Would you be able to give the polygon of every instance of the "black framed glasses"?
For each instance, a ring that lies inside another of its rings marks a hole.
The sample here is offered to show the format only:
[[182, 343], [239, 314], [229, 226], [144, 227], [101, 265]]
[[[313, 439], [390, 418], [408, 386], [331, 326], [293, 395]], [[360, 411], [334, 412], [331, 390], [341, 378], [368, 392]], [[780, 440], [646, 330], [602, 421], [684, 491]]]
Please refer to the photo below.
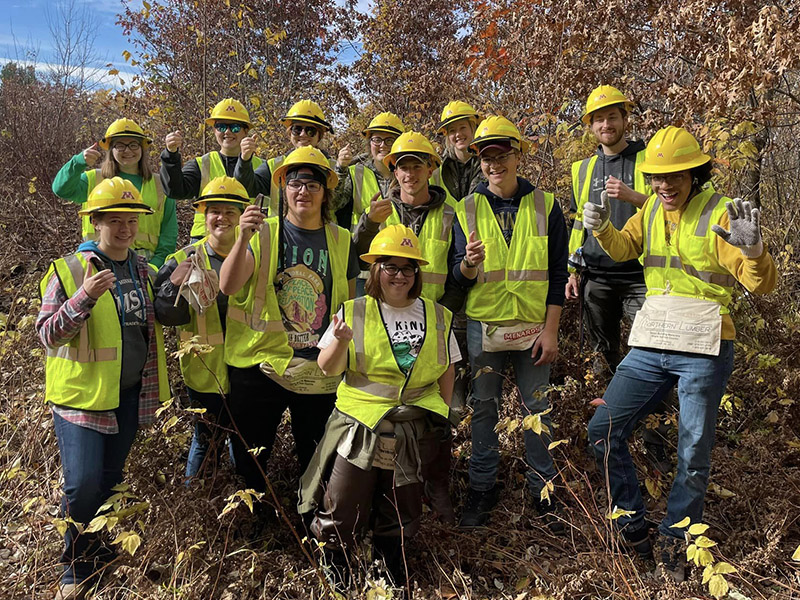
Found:
[[298, 192], [304, 187], [311, 193], [316, 193], [320, 192], [324, 188], [320, 182], [311, 180], [302, 180], [294, 179], [286, 183], [287, 188], [292, 190]]
[[369, 138], [371, 144], [377, 147], [384, 145], [391, 147], [394, 142], [397, 138], [396, 136], [390, 137], [385, 137], [373, 136]]
[[244, 125], [237, 123], [215, 123], [214, 127], [218, 132], [223, 133], [229, 131], [234, 134], [239, 133], [244, 127]]
[[120, 152], [124, 152], [126, 149], [135, 152], [142, 148], [141, 141], [133, 141], [126, 143], [119, 141], [112, 145], [113, 150]]
[[400, 273], [407, 278], [413, 277], [419, 270], [419, 266], [406, 265], [402, 267], [389, 263], [380, 263], [380, 269], [389, 276], [393, 277]]
[[498, 165], [505, 165], [514, 153], [513, 151], [493, 157], [483, 156], [479, 158], [482, 164], [487, 166]]
[[298, 136], [302, 135], [304, 131], [308, 137], [313, 137], [317, 135], [319, 130], [316, 127], [308, 125], [301, 125], [295, 124], [290, 127], [290, 130], [293, 135]]

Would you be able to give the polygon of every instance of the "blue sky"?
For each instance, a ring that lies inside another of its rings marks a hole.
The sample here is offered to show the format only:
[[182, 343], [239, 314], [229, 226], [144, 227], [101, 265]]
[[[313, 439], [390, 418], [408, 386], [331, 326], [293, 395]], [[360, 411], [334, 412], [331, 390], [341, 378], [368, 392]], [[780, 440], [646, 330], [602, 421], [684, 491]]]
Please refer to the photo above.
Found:
[[[76, 10], [88, 8], [95, 22], [94, 35], [94, 50], [99, 59], [93, 65], [97, 70], [91, 75], [101, 86], [118, 84], [118, 79], [107, 75], [107, 63], [112, 63], [123, 79], [129, 79], [133, 69], [123, 61], [122, 51], [133, 51], [116, 22], [117, 16], [123, 9], [122, 0], [0, 0], [0, 65], [12, 60], [20, 62], [29, 59], [31, 54], [36, 54], [36, 62], [40, 70], [46, 69], [48, 64], [55, 62], [53, 38], [48, 25], [48, 16], [57, 21], [58, 7], [73, 3]], [[348, 48], [344, 49], [340, 59], [345, 62], [353, 61], [354, 51]], [[370, 4], [370, 0], [358, 0], [358, 9], [365, 12]], [[141, 9], [141, 0], [132, 0], [132, 8]]]

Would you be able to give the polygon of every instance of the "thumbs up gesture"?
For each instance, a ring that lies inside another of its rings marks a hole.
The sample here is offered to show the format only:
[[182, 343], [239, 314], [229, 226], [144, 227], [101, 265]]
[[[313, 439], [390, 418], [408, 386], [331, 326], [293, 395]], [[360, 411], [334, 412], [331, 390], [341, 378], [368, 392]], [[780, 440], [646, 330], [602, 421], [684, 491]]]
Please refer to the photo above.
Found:
[[176, 130], [166, 135], [165, 140], [165, 144], [168, 151], [172, 153], [177, 152], [183, 144], [183, 135], [180, 130]]
[[471, 231], [466, 246], [466, 252], [464, 260], [466, 268], [474, 268], [481, 264], [485, 259], [485, 248], [483, 243], [477, 236], [476, 231]]
[[96, 141], [93, 145], [83, 151], [83, 156], [87, 166], [91, 168], [94, 167], [97, 162], [101, 157], [101, 153], [99, 149], [99, 145]]
[[609, 225], [608, 193], [605, 190], [601, 192], [601, 204], [599, 205], [589, 202], [585, 203], [583, 209], [583, 222], [586, 230], [595, 231], [598, 233], [602, 231]]
[[349, 143], [342, 148], [341, 148], [338, 154], [337, 161], [337, 167], [342, 170], [348, 167], [352, 161], [353, 157], [350, 147]]
[[240, 152], [242, 160], [247, 161], [251, 159], [256, 149], [257, 139], [257, 133], [254, 132], [252, 135], [243, 138], [240, 144]]

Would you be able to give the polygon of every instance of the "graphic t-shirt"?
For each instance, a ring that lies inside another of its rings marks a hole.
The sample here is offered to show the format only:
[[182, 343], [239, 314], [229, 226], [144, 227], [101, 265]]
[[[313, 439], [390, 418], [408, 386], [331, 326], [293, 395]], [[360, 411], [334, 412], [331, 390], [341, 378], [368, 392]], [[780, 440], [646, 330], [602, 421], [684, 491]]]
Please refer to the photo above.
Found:
[[116, 261], [105, 259], [105, 266], [112, 269], [117, 281], [116, 285], [110, 289], [116, 303], [122, 330], [122, 360], [120, 386], [124, 390], [140, 383], [142, 370], [146, 361], [148, 348], [146, 310], [143, 295], [147, 291], [142, 289], [140, 285], [135, 284], [131, 272], [131, 268], [136, 269], [134, 261]]
[[[294, 349], [295, 356], [316, 360], [318, 353], [317, 344], [322, 334], [328, 328], [333, 282], [330, 257], [324, 228], [313, 230], [302, 229], [284, 219], [283, 226], [284, 248], [284, 263], [282, 272], [280, 264], [275, 284], [277, 297], [290, 347]], [[348, 280], [356, 277], [359, 271], [355, 249], [352, 242], [346, 276]]]
[[[381, 314], [388, 334], [394, 355], [399, 367], [404, 373], [408, 373], [416, 360], [422, 345], [425, 333], [425, 315], [424, 304], [421, 299], [417, 299], [409, 307], [394, 307], [384, 302], [380, 303]], [[451, 365], [461, 360], [460, 350], [451, 329], [449, 340], [450, 359]], [[326, 347], [333, 341], [333, 328], [329, 326], [318, 345], [319, 350]], [[338, 313], [339, 318], [343, 319], [343, 310]]]

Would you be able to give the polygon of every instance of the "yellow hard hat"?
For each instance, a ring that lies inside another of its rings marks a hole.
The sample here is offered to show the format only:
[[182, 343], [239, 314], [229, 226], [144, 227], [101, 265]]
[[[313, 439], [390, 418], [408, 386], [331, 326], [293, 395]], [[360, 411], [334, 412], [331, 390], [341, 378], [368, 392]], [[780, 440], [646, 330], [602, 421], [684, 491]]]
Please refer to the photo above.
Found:
[[469, 147], [479, 153], [479, 145], [489, 142], [509, 142], [513, 148], [521, 150], [524, 153], [528, 151], [530, 143], [522, 138], [518, 128], [510, 121], [504, 117], [500, 116], [488, 116], [478, 126], [472, 143]]
[[690, 169], [704, 164], [710, 161], [711, 157], [703, 152], [695, 137], [684, 128], [669, 126], [658, 131], [650, 140], [645, 151], [645, 161], [637, 167], [645, 174], [656, 174], [671, 173]]
[[96, 185], [89, 194], [85, 207], [79, 211], [79, 215], [86, 215], [104, 212], [119, 212], [153, 214], [153, 209], [143, 202], [139, 191], [131, 181], [118, 177], [114, 177], [109, 179], [105, 179]]
[[320, 126], [326, 129], [330, 132], [334, 132], [331, 124], [326, 120], [323, 112], [319, 105], [315, 102], [310, 100], [300, 100], [293, 105], [282, 119], [281, 122], [285, 127], [290, 127], [292, 123], [296, 121], [309, 123]]
[[410, 228], [400, 224], [386, 226], [374, 237], [370, 245], [369, 252], [360, 256], [361, 260], [368, 263], [373, 263], [379, 258], [384, 256], [401, 257], [415, 260], [421, 266], [427, 265], [428, 261], [422, 258], [418, 238]]
[[151, 138], [147, 137], [142, 128], [134, 121], [126, 118], [122, 118], [114, 121], [107, 129], [105, 135], [99, 142], [99, 146], [107, 151], [110, 146], [112, 137], [129, 137], [140, 138], [142, 142], [143, 150], [152, 142]]
[[292, 167], [300, 165], [306, 165], [315, 167], [323, 171], [327, 175], [326, 187], [331, 190], [335, 189], [338, 183], [338, 176], [331, 166], [328, 158], [318, 149], [310, 146], [294, 149], [275, 170], [272, 175], [272, 180], [273, 184], [279, 187], [285, 187], [285, 174]]
[[394, 167], [399, 159], [408, 154], [418, 156], [421, 160], [423, 157], [417, 155], [427, 155], [431, 166], [437, 167], [441, 164], [441, 160], [436, 151], [430, 142], [423, 134], [413, 131], [407, 131], [398, 137], [392, 145], [391, 152], [384, 157], [383, 161], [386, 166], [390, 168]]
[[243, 210], [250, 204], [249, 196], [246, 189], [239, 181], [234, 178], [226, 176], [221, 176], [213, 179], [206, 185], [201, 194], [193, 204], [193, 205], [198, 212], [205, 212], [208, 203], [227, 203], [232, 204]]
[[400, 135], [406, 130], [400, 118], [392, 112], [384, 112], [375, 116], [371, 121], [366, 129], [362, 130], [362, 135], [367, 138], [373, 132], [382, 132], [396, 135]]
[[609, 85], [601, 85], [593, 90], [587, 99], [584, 113], [581, 118], [582, 122], [588, 126], [591, 125], [591, 113], [600, 109], [617, 104], [623, 104], [627, 112], [631, 112], [635, 105], [618, 89]]
[[445, 133], [448, 125], [456, 121], [463, 119], [469, 119], [475, 127], [480, 120], [479, 114], [468, 103], [461, 101], [450, 101], [444, 108], [441, 115], [441, 120], [437, 127], [437, 133]]
[[242, 103], [232, 98], [226, 98], [216, 104], [211, 111], [209, 118], [205, 119], [206, 125], [213, 126], [216, 121], [222, 121], [237, 122], [245, 124], [248, 128], [252, 126], [249, 115], [249, 113]]

